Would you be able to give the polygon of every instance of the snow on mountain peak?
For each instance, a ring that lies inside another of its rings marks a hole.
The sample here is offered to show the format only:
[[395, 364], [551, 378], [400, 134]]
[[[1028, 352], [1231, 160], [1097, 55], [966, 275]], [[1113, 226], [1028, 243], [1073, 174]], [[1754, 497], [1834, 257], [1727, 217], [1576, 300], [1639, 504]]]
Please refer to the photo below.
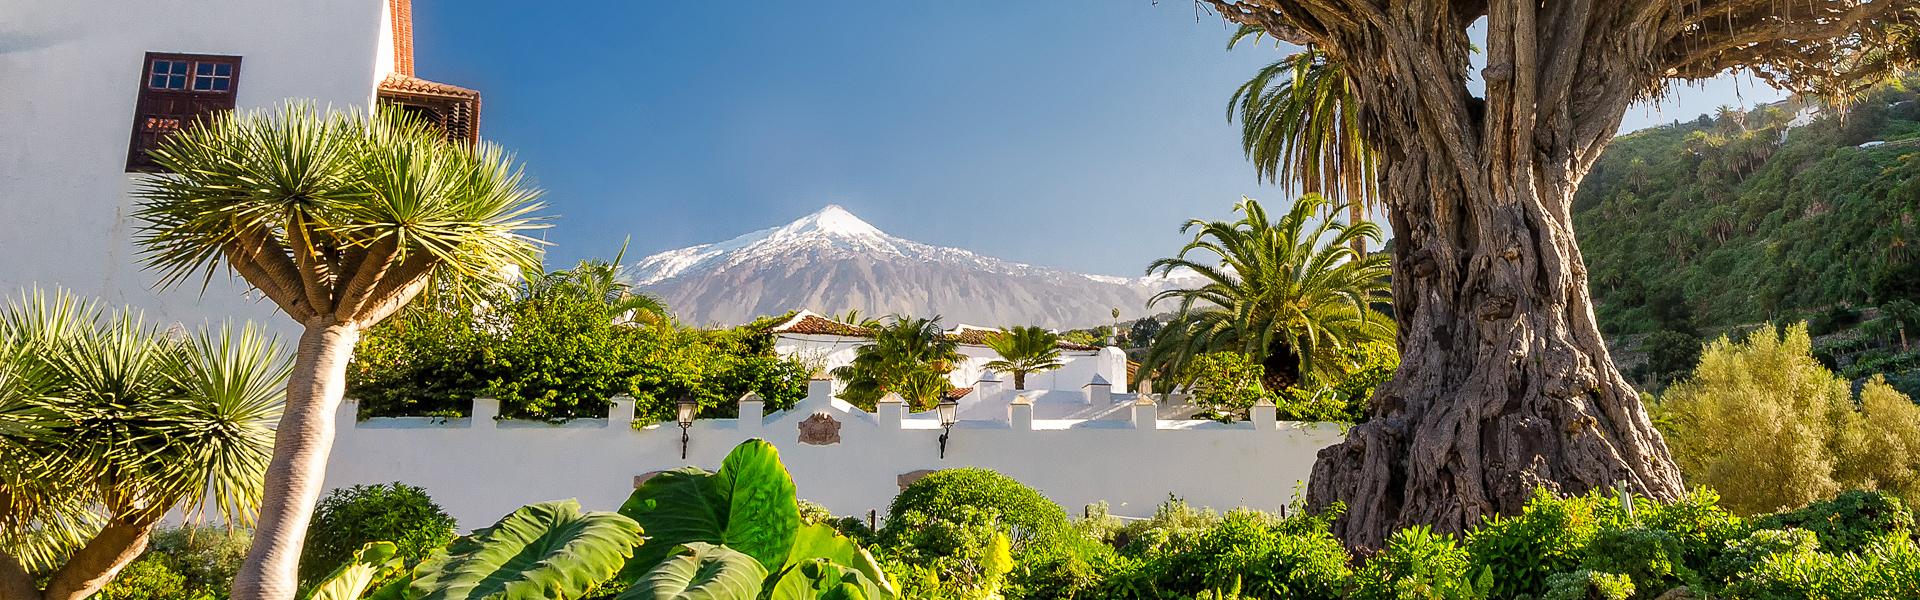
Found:
[[884, 237], [885, 233], [836, 204], [829, 204], [816, 212], [801, 218], [779, 229], [798, 234], [813, 232], [845, 237]]

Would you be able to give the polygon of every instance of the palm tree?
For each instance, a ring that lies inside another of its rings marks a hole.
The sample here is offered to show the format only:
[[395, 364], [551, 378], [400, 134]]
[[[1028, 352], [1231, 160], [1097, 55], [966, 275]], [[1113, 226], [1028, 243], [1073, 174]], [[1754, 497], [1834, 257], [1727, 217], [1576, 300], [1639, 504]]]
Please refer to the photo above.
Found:
[[895, 315], [888, 323], [876, 329], [873, 342], [856, 348], [856, 357], [848, 364], [834, 369], [832, 374], [846, 385], [839, 397], [866, 410], [874, 410], [879, 399], [889, 393], [899, 393], [915, 411], [931, 409], [952, 387], [946, 376], [957, 362], [963, 359], [956, 342], [941, 330], [937, 319], [919, 319]]
[[[1228, 120], [1238, 117], [1242, 125], [1241, 142], [1247, 158], [1254, 163], [1258, 175], [1270, 182], [1298, 184], [1298, 191], [1345, 199], [1349, 223], [1360, 223], [1378, 202], [1377, 171], [1378, 159], [1364, 139], [1354, 88], [1345, 73], [1344, 66], [1319, 50], [1309, 48], [1269, 64], [1235, 90], [1228, 103]], [[1229, 40], [1229, 49], [1244, 39], [1261, 37], [1265, 31], [1257, 26], [1241, 26]], [[1365, 242], [1357, 239], [1349, 242], [1356, 254], [1366, 254]]]
[[619, 272], [627, 248], [624, 243], [614, 260], [589, 259], [581, 260], [574, 268], [550, 272], [541, 277], [538, 288], [542, 293], [557, 293], [585, 300], [601, 302], [615, 318], [623, 322], [638, 321], [649, 321], [670, 316], [666, 304], [657, 297], [634, 290], [631, 284], [620, 279]]
[[103, 314], [96, 306], [60, 292], [52, 297], [37, 292], [0, 309], [0, 597], [27, 600], [79, 600], [91, 596], [144, 550], [150, 534], [170, 510], [181, 509], [191, 516], [215, 514], [228, 524], [246, 526], [262, 496], [262, 479], [272, 448], [272, 422], [279, 417], [290, 364], [276, 342], [250, 328], [176, 338], [144, 323], [137, 313]]
[[525, 233], [542, 225], [536, 216], [538, 192], [525, 186], [513, 158], [494, 145], [471, 147], [449, 141], [430, 126], [392, 111], [379, 114], [323, 113], [308, 105], [289, 104], [274, 112], [230, 113], [172, 135], [153, 155], [163, 172], [141, 180], [137, 216], [146, 223], [136, 235], [163, 287], [212, 276], [222, 265], [237, 273], [303, 328], [287, 393], [287, 409], [276, 430], [274, 457], [266, 475], [266, 495], [250, 553], [234, 584], [233, 597], [245, 600], [289, 600], [295, 593], [298, 558], [305, 529], [321, 487], [346, 368], [358, 337], [432, 286], [440, 293], [462, 296], [494, 286], [516, 267], [525, 272], [538, 268], [538, 243]]
[[1270, 221], [1261, 204], [1245, 198], [1235, 208], [1243, 217], [1235, 222], [1191, 220], [1181, 230], [1195, 235], [1175, 257], [1155, 260], [1147, 271], [1151, 274], [1189, 268], [1206, 280], [1200, 287], [1167, 290], [1153, 296], [1148, 306], [1167, 300], [1179, 300], [1177, 315], [1157, 337], [1143, 364], [1149, 371], [1176, 383], [1193, 357], [1206, 352], [1238, 351], [1260, 358], [1266, 374], [1263, 384], [1275, 391], [1310, 378], [1336, 373], [1338, 351], [1363, 342], [1393, 340], [1393, 320], [1371, 306], [1386, 299], [1388, 267], [1385, 255], [1359, 256], [1350, 244], [1378, 236], [1378, 226], [1366, 221], [1351, 224], [1315, 216], [1325, 210], [1337, 212], [1345, 206], [1311, 193], [1300, 198], [1278, 221]]
[[1027, 374], [1057, 369], [1063, 366], [1058, 345], [1060, 337], [1049, 330], [1035, 326], [1018, 326], [986, 337], [986, 345], [997, 353], [1001, 359], [983, 365], [987, 369], [1012, 373], [1016, 390], [1025, 390], [1025, 378]]

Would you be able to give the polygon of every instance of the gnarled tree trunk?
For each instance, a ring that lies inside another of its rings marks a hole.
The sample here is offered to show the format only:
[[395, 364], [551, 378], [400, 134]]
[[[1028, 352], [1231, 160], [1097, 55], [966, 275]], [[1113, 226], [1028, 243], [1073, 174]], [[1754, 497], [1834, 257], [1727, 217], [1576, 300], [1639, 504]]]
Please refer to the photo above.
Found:
[[[1379, 155], [1386, 212], [1393, 232], [1393, 291], [1402, 363], [1393, 380], [1377, 389], [1368, 422], [1353, 428], [1344, 443], [1321, 451], [1309, 484], [1308, 504], [1315, 509], [1346, 503], [1335, 531], [1353, 546], [1378, 548], [1395, 529], [1421, 523], [1446, 532], [1462, 532], [1489, 515], [1518, 512], [1536, 488], [1573, 494], [1624, 483], [1634, 492], [1669, 499], [1682, 493], [1680, 475], [1629, 383], [1616, 370], [1596, 326], [1584, 265], [1572, 231], [1571, 202], [1578, 184], [1618, 126], [1626, 107], [1659, 79], [1647, 61], [1665, 30], [1628, 25], [1665, 7], [1597, 0], [1468, 2], [1431, 0], [1383, 3], [1341, 1], [1207, 0], [1231, 19], [1256, 24], [1282, 38], [1317, 44], [1342, 63], [1356, 90], [1364, 136]], [[1471, 74], [1469, 27], [1486, 16], [1485, 69]], [[1485, 82], [1484, 98], [1467, 86], [1474, 78]]]

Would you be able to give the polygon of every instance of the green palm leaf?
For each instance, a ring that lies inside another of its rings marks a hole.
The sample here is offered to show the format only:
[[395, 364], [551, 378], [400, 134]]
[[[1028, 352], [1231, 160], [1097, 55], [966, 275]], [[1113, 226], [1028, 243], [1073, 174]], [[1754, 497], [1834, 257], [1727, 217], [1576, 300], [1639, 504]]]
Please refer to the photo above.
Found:
[[607, 512], [581, 512], [577, 501], [567, 500], [525, 506], [495, 524], [461, 538], [419, 564], [404, 596], [409, 600], [458, 600], [475, 599], [530, 600], [545, 598], [579, 598], [595, 585], [616, 574], [642, 539], [640, 526], [627, 517]]

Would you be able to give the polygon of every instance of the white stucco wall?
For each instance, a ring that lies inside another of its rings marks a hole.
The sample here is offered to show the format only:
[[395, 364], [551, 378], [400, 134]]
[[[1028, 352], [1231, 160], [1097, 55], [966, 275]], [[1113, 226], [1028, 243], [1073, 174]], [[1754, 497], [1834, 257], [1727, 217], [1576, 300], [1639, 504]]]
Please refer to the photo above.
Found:
[[76, 292], [146, 309], [149, 319], [195, 325], [231, 318], [251, 319], [288, 332], [293, 326], [266, 301], [247, 297], [243, 287], [219, 273], [203, 295], [197, 281], [160, 294], [150, 289], [158, 278], [142, 269], [132, 238], [138, 225], [130, 216], [134, 204], [129, 195], [135, 176], [124, 171], [144, 53], [151, 51], [242, 56], [236, 101], [239, 108], [273, 106], [290, 97], [343, 108], [368, 106], [393, 54], [379, 50], [386, 0], [333, 0], [322, 2], [235, 0], [0, 0], [0, 112], [7, 124], [0, 128], [0, 293], [10, 298], [27, 286], [64, 286]]
[[[1063, 366], [1055, 370], [1027, 375], [1026, 389], [1076, 391], [1092, 381], [1096, 373], [1119, 390], [1125, 386], [1126, 360], [1124, 352], [1117, 348], [1110, 347], [1097, 350], [1064, 350], [1060, 353]], [[871, 339], [851, 336], [812, 335], [784, 333], [776, 335], [775, 352], [782, 357], [794, 357], [823, 368], [822, 373], [850, 363], [856, 355], [859, 347], [871, 343]], [[988, 373], [984, 365], [999, 358], [992, 349], [984, 346], [963, 344], [957, 348], [965, 358], [948, 373], [949, 382], [956, 387], [971, 387]], [[1008, 386], [1012, 385], [1010, 376], [1000, 375]]]
[[[642, 430], [631, 429], [631, 402], [622, 400], [609, 419], [578, 420], [564, 425], [494, 420], [498, 405], [490, 400], [475, 401], [474, 418], [440, 422], [424, 418], [353, 420], [355, 404], [344, 404], [327, 480], [328, 488], [397, 481], [422, 486], [467, 529], [485, 526], [524, 503], [576, 497], [588, 508], [612, 511], [631, 493], [636, 476], [693, 464], [712, 471], [735, 444], [755, 436], [774, 442], [795, 479], [801, 497], [821, 503], [839, 515], [884, 514], [904, 473], [969, 466], [995, 469], [1040, 490], [1075, 514], [1090, 503], [1106, 500], [1116, 515], [1147, 516], [1171, 494], [1218, 509], [1246, 506], [1273, 510], [1289, 502], [1297, 483], [1307, 478], [1318, 450], [1339, 441], [1342, 432], [1333, 424], [1274, 423], [1270, 407], [1244, 423], [1155, 420], [1153, 405], [1120, 405], [1106, 417], [1088, 420], [1035, 419], [1019, 405], [994, 420], [961, 420], [952, 432], [945, 460], [939, 457], [937, 420], [930, 414], [903, 415], [897, 404], [870, 415], [829, 397], [826, 381], [816, 381], [807, 400], [795, 409], [758, 418], [697, 421], [692, 428], [688, 460], [680, 459], [680, 431], [672, 422]], [[824, 413], [841, 423], [839, 444], [800, 444], [798, 423], [816, 413]], [[743, 405], [743, 415], [757, 413], [756, 405]]]

